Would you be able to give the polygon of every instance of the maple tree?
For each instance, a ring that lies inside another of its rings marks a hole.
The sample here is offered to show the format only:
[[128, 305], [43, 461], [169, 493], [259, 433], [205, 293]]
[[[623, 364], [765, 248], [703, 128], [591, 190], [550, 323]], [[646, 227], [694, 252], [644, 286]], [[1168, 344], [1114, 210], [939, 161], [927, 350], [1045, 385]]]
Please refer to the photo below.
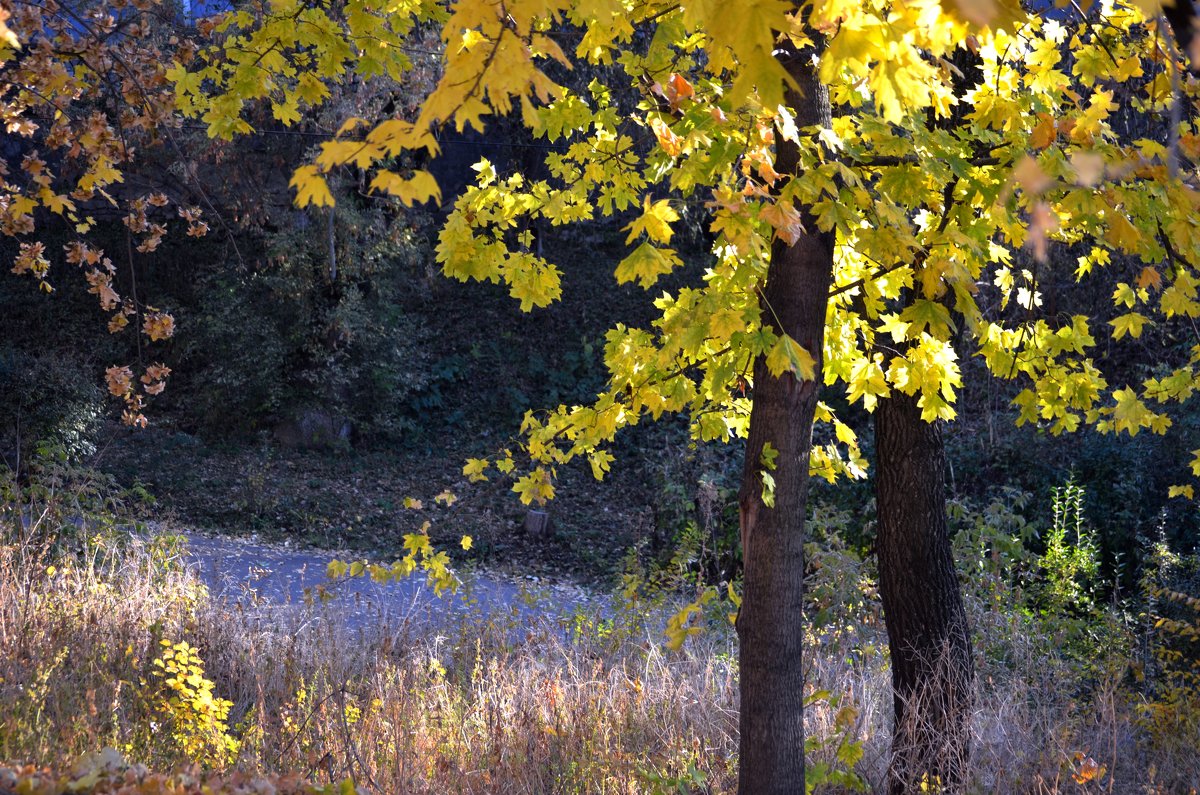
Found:
[[[372, 169], [370, 188], [412, 204], [440, 196], [429, 170], [399, 167], [403, 153], [437, 154], [440, 125], [482, 129], [488, 116], [516, 113], [531, 131], [553, 145], [544, 180], [505, 174], [483, 161], [476, 184], [459, 197], [439, 237], [438, 258], [449, 277], [503, 282], [526, 311], [560, 297], [560, 269], [529, 246], [532, 223], [560, 226], [612, 215], [627, 219], [629, 254], [615, 265], [615, 279], [650, 288], [682, 262], [672, 244], [680, 200], [701, 197], [712, 214], [713, 258], [702, 284], [657, 298], [658, 318], [648, 330], [616, 326], [605, 341], [609, 386], [593, 403], [528, 414], [522, 427], [523, 467], [512, 450], [466, 464], [470, 477], [515, 473], [514, 489], [526, 503], [553, 498], [555, 467], [585, 456], [599, 478], [615, 463], [606, 446], [620, 429], [669, 412], [688, 413], [699, 440], [747, 438], [741, 507], [745, 578], [740, 614], [742, 787], [746, 792], [791, 791], [804, 779], [802, 668], [803, 523], [809, 475], [863, 477], [866, 465], [854, 432], [820, 396], [824, 389], [870, 409], [898, 404], [925, 423], [952, 419], [962, 351], [978, 354], [996, 377], [1021, 380], [1017, 419], [1059, 434], [1088, 424], [1108, 433], [1166, 432], [1172, 423], [1164, 405], [1190, 399], [1199, 381], [1200, 346], [1181, 345], [1140, 383], [1110, 384], [1094, 353], [1100, 333], [1085, 315], [1051, 315], [1040, 308], [1050, 245], [1080, 246], [1076, 275], [1115, 284], [1106, 345], [1140, 337], [1151, 324], [1187, 327], [1199, 313], [1196, 78], [1188, 74], [1153, 2], [1127, 7], [1104, 1], [1070, 22], [1026, 15], [1015, 2], [984, 0], [891, 4], [838, 0], [713, 3], [628, 2], [349, 0], [336, 13], [308, 2], [248, 4], [203, 26], [218, 42], [146, 78], [156, 89], [174, 81], [174, 104], [140, 104], [147, 115], [172, 107], [201, 117], [215, 137], [248, 132], [247, 102], [267, 101], [282, 124], [327, 98], [329, 81], [409, 73], [408, 37], [427, 24], [442, 30], [442, 76], [418, 110], [374, 124], [352, 118], [293, 179], [300, 204], [331, 205], [327, 175], [338, 168]], [[68, 191], [59, 192], [45, 163], [28, 162], [20, 181], [10, 180], [4, 209], [12, 234], [28, 236], [34, 206], [88, 223], [74, 205], [118, 181], [112, 170], [128, 156], [102, 119], [93, 122], [96, 148], [71, 155], [87, 165]], [[619, 66], [641, 99], [630, 109], [601, 81], [573, 91], [551, 75], [578, 62]], [[0, 58], [55, 82], [72, 102], [85, 95], [92, 66], [64, 72], [21, 59], [10, 38]], [[38, 40], [54, 24], [20, 9], [11, 28], [33, 53], [75, 42], [75, 28]], [[1120, 108], [1171, 120], [1162, 136], [1133, 139], [1121, 131]], [[128, 318], [103, 266], [88, 271], [106, 308]], [[128, 212], [130, 232], [155, 237], [149, 196]], [[45, 277], [45, 251], [23, 242], [17, 272]], [[954, 777], [934, 760], [896, 771], [895, 788], [926, 775]], [[22, 125], [42, 91], [29, 89], [6, 112], [6, 125]], [[964, 82], [952, 59], [966, 46], [978, 59], [977, 79]], [[169, 316], [145, 309], [145, 333], [153, 339], [170, 331]], [[113, 391], [133, 395], [133, 371], [117, 367], [108, 374]], [[87, 266], [104, 265], [103, 255], [81, 243], [67, 257]], [[136, 114], [125, 127], [148, 127], [164, 118]], [[676, 622], [675, 642], [696, 629]]]
[[[107, 389], [125, 403], [124, 421], [144, 426], [146, 399], [163, 391], [171, 369], [160, 362], [146, 363], [143, 347], [173, 336], [174, 316], [138, 296], [136, 259], [156, 251], [172, 223], [188, 236], [201, 237], [209, 230], [199, 206], [173, 198], [157, 187], [125, 185], [126, 172], [144, 150], [168, 142], [178, 121], [172, 85], [166, 80], [167, 55], [187, 61], [195, 43], [178, 32], [170, 11], [155, 0], [137, 0], [96, 5], [18, 0], [0, 9], [0, 122], [17, 157], [0, 164], [0, 235], [16, 242], [11, 272], [34, 279], [41, 291], [53, 292], [49, 271], [56, 260], [79, 270], [108, 320], [108, 330], [116, 334], [132, 324], [136, 330], [137, 363], [112, 365], [106, 372]], [[90, 236], [106, 221], [117, 221], [125, 227], [124, 251], [108, 255]], [[57, 220], [72, 236], [60, 251], [49, 250], [38, 234], [54, 227]], [[122, 278], [129, 287], [118, 291]]]

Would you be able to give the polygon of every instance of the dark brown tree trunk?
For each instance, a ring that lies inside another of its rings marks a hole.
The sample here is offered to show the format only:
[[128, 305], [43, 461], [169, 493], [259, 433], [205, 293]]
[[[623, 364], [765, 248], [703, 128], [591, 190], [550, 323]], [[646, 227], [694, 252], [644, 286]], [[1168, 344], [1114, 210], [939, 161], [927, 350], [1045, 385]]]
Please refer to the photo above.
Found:
[[[802, 669], [803, 622], [804, 526], [813, 418], [818, 397], [825, 316], [833, 265], [833, 235], [818, 233], [814, 220], [805, 216], [805, 227], [812, 232], [791, 245], [775, 241], [762, 298], [764, 324], [792, 337], [817, 359], [817, 378], [806, 382], [789, 373], [772, 378], [762, 356], [755, 362], [753, 404], [739, 500], [744, 567], [743, 600], [737, 623], [740, 646], [739, 792], [745, 795], [804, 792], [803, 674]], [[810, 58], [793, 52], [781, 58], [801, 90], [789, 92], [788, 100], [800, 127], [831, 122], [828, 94], [815, 77]], [[768, 442], [778, 452], [774, 470], [773, 508], [764, 503], [761, 456]], [[797, 146], [778, 138], [775, 169], [782, 175], [795, 174], [798, 166]]]
[[891, 397], [880, 400], [875, 410], [877, 461], [875, 473], [878, 517], [877, 551], [881, 594], [888, 635], [893, 677], [894, 729], [888, 788], [891, 795], [920, 791], [921, 780], [938, 781], [945, 792], [959, 792], [968, 765], [973, 666], [967, 622], [952, 554], [945, 508], [944, 479], [945, 457], [940, 427], [923, 421], [917, 398], [894, 391]]

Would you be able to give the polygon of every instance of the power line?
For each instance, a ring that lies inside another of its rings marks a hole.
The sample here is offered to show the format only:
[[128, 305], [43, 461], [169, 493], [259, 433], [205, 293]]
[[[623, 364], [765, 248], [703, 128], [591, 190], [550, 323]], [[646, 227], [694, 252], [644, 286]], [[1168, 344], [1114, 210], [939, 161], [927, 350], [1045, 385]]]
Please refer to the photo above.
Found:
[[[560, 152], [564, 151], [562, 147], [545, 144], [498, 141], [473, 141], [465, 139], [446, 138], [438, 140], [439, 145], [449, 145], [470, 146], [481, 149], [495, 147], [521, 148]], [[315, 132], [298, 130], [276, 129], [263, 129], [252, 132], [251, 136], [266, 136], [270, 135], [302, 137], [326, 140], [331, 140], [336, 136], [329, 132]], [[207, 132], [208, 126], [196, 124], [182, 124], [179, 129], [194, 131], [202, 131]]]

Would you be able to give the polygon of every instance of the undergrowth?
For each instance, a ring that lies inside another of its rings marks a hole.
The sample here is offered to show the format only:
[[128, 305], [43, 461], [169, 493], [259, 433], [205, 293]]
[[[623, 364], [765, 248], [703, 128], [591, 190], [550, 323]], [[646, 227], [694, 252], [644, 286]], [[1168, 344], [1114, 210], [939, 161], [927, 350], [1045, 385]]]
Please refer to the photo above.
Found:
[[[688, 619], [703, 625], [678, 652], [664, 648], [661, 632], [671, 608], [632, 590], [632, 610], [577, 614], [570, 622], [527, 622], [514, 610], [432, 626], [380, 618], [343, 628], [338, 599], [274, 608], [217, 601], [180, 563], [180, 547], [169, 539], [139, 540], [119, 518], [122, 503], [95, 489], [87, 497], [62, 476], [52, 488], [4, 483], [0, 591], [0, 761], [66, 770], [72, 759], [91, 758], [99, 780], [143, 780], [154, 771], [186, 770], [224, 785], [266, 773], [287, 776], [297, 793], [302, 781], [379, 793], [720, 793], [736, 789], [737, 699], [736, 644], [722, 601]], [[1077, 566], [1058, 567], [1081, 592], [1059, 586], [1053, 601], [1066, 600], [1078, 623], [1059, 625], [1043, 581], [1058, 563], [1022, 544], [1021, 495], [1008, 494], [985, 506], [957, 506], [954, 516], [967, 605], [974, 630], [978, 675], [970, 792], [1187, 792], [1197, 786], [1194, 753], [1200, 689], [1196, 677], [1197, 604], [1187, 593], [1196, 562], [1169, 556], [1147, 578], [1144, 616], [1102, 605]], [[832, 509], [815, 515], [809, 549], [808, 755], [811, 787], [821, 792], [872, 791], [884, 782], [892, 710], [886, 639], [870, 564], [839, 540], [854, 516]], [[8, 767], [0, 784], [40, 776], [48, 793], [74, 787], [69, 776]], [[98, 769], [94, 753], [111, 748]]]

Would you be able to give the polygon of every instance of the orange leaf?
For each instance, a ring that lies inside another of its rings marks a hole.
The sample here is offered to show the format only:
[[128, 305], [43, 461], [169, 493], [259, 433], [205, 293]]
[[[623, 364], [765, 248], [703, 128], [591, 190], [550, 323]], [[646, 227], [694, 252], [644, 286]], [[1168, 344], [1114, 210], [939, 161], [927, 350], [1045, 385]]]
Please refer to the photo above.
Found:
[[106, 371], [106, 380], [110, 393], [118, 397], [123, 396], [129, 392], [132, 384], [133, 376], [131, 369], [127, 366], [111, 366]]
[[657, 138], [662, 149], [669, 155], [673, 157], [678, 155], [682, 152], [681, 138], [673, 132], [667, 124], [660, 119], [656, 118], [651, 120], [650, 125]]
[[143, 332], [153, 341], [157, 341], [171, 337], [174, 332], [174, 320], [171, 315], [163, 312], [153, 312], [146, 315], [143, 325]]
[[1054, 118], [1048, 113], [1038, 113], [1039, 122], [1033, 130], [1030, 136], [1030, 145], [1036, 149], [1045, 149], [1055, 141], [1057, 137], [1057, 129]]
[[1152, 266], [1146, 266], [1137, 277], [1136, 282], [1139, 289], [1152, 288], [1156, 290], [1161, 288], [1162, 284], [1162, 275]]

